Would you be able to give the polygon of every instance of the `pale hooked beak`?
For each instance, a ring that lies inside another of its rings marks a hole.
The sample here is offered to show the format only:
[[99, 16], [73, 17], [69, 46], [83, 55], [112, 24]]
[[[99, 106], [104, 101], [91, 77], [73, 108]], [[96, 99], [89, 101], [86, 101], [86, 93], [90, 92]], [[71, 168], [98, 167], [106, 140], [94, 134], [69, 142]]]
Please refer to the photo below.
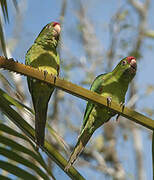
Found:
[[132, 59], [130, 63], [131, 66], [134, 71], [138, 70], [137, 69], [137, 64], [135, 59]]
[[59, 24], [56, 24], [54, 27], [54, 36], [58, 36], [60, 34], [61, 30], [61, 28]]

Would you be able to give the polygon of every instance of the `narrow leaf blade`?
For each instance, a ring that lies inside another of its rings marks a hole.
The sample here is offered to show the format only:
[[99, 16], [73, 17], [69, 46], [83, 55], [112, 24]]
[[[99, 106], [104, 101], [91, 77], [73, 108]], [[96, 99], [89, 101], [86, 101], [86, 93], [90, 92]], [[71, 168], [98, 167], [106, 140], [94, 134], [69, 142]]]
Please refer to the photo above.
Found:
[[0, 160], [0, 168], [16, 176], [20, 178], [26, 179], [37, 180], [37, 178], [31, 174], [20, 168], [10, 163]]

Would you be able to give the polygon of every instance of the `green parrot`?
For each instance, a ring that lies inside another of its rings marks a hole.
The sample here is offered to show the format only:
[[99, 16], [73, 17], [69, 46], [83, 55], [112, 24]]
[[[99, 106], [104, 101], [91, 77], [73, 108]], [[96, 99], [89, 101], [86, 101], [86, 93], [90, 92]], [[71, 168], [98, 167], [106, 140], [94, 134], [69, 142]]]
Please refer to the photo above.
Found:
[[[120, 105], [124, 104], [125, 99], [125, 95], [127, 91], [128, 87], [129, 84], [134, 77], [136, 73], [137, 67], [136, 60], [134, 57], [130, 56], [121, 60], [118, 64], [114, 69], [113, 71], [108, 73], [99, 75], [94, 81], [91, 86], [90, 90], [95, 92], [107, 98], [108, 105], [110, 102], [111, 104], [111, 99], [115, 102], [119, 103]], [[87, 105], [84, 116], [83, 123], [77, 143], [70, 157], [66, 167], [65, 168], [66, 172], [72, 164], [73, 164], [88, 142], [95, 130], [105, 123], [106, 122], [110, 120], [110, 118], [116, 114], [112, 111], [111, 111], [106, 107], [102, 107], [91, 102], [88, 102]]]
[[[31, 66], [40, 70], [44, 71], [44, 74], [49, 73], [47, 74], [52, 74], [52, 75], [57, 76], [59, 75], [60, 63], [60, 59], [56, 49], [59, 41], [61, 28], [59, 23], [55, 22], [51, 22], [44, 27], [34, 42], [34, 43], [27, 52], [26, 55], [25, 60], [25, 64]], [[32, 97], [33, 104], [35, 112], [35, 134], [36, 142], [38, 146], [44, 146], [45, 127], [47, 115], [48, 102], [54, 90], [54, 87], [50, 86], [47, 84], [34, 79], [28, 77], [27, 79], [28, 85], [29, 90]]]

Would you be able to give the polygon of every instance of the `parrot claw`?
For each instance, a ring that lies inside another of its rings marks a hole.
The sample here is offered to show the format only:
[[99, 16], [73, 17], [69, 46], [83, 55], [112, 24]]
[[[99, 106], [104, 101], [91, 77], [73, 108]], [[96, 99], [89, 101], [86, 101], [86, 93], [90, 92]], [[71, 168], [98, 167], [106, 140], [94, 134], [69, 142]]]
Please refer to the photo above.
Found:
[[120, 105], [121, 108], [122, 106], [122, 112], [124, 112], [125, 104], [126, 103], [121, 102]]
[[[124, 111], [125, 103], [122, 103], [121, 101], [120, 106], [121, 108], [122, 106], [122, 113]], [[120, 115], [119, 113], [116, 118], [117, 123], [118, 122]]]
[[118, 114], [116, 118], [116, 122], [120, 121], [119, 120], [120, 114]]
[[65, 172], [69, 172], [68, 171], [70, 167], [70, 164], [68, 167], [67, 165], [64, 169]]
[[44, 72], [44, 80], [45, 80], [48, 73], [47, 70], [42, 71]]
[[54, 85], [56, 82], [56, 77], [58, 76], [54, 75], [53, 74], [54, 80]]
[[111, 111], [110, 111], [109, 107], [111, 107], [112, 97], [107, 97], [107, 103], [108, 109], [108, 113], [109, 115]]
[[112, 98], [113, 97], [107, 97], [107, 106], [110, 107], [111, 106]]

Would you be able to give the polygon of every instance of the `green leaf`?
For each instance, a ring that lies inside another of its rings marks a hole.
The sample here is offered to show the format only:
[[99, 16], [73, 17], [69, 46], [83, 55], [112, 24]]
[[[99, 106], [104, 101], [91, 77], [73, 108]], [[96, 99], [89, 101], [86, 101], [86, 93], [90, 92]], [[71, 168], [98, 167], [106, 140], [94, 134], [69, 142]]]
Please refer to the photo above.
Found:
[[35, 160], [46, 170], [49, 175], [53, 177], [53, 175], [50, 170], [49, 171], [43, 159], [40, 155], [41, 154], [37, 154], [25, 147], [19, 144], [11, 139], [8, 138], [4, 136], [0, 135], [0, 142], [5, 145], [11, 147], [11, 149], [24, 153], [28, 155]]
[[23, 109], [24, 108], [30, 112], [30, 113], [34, 114], [34, 111], [30, 108], [27, 106], [23, 104], [17, 100], [8, 95], [7, 93], [0, 88], [0, 96], [2, 96], [7, 100], [9, 104], [7, 105], [13, 105], [17, 107], [19, 109]]
[[[23, 152], [27, 154], [28, 155], [29, 155], [34, 159], [47, 171], [50, 176], [52, 176], [52, 177], [54, 180], [52, 172], [49, 170], [47, 166], [39, 152], [37, 152], [37, 156], [33, 151], [31, 151], [28, 149], [24, 148], [24, 151], [21, 150], [21, 152]], [[20, 133], [17, 132], [4, 124], [1, 123], [0, 126], [0, 131], [2, 131], [9, 134], [10, 135], [17, 136], [15, 137], [21, 138], [28, 141], [33, 147], [35, 149], [36, 149], [31, 141], [25, 136]], [[12, 146], [12, 150], [13, 148], [19, 151], [20, 151], [20, 143], [19, 146], [13, 147]], [[12, 145], [10, 145], [9, 141], [6, 140], [5, 142], [8, 142], [9, 143], [9, 144], [4, 144], [10, 146]], [[11, 143], [11, 144], [15, 145], [13, 144], [16, 144], [16, 142], [12, 142], [14, 143]]]
[[6, 45], [4, 35], [2, 24], [1, 17], [0, 18], [0, 42], [2, 44], [0, 44], [4, 55], [7, 59]]
[[2, 175], [0, 175], [0, 179], [3, 180], [11, 180], [11, 179]]
[[1, 81], [4, 85], [5, 86], [9, 87], [10, 89], [14, 87], [12, 85], [2, 73], [0, 73], [0, 79]]
[[46, 174], [47, 173], [45, 173], [38, 167], [33, 163], [27, 159], [26, 159], [20, 155], [15, 152], [12, 151], [2, 147], [0, 147], [0, 154], [4, 156], [9, 159], [16, 161], [18, 163], [20, 163], [25, 166], [31, 169], [37, 173], [41, 177], [47, 180], [51, 180], [50, 179]]
[[6, 0], [0, 0], [0, 2], [3, 14], [5, 21], [9, 21], [8, 13], [7, 2]]
[[31, 156], [32, 157], [37, 161], [40, 162], [39, 156], [37, 156], [34, 152], [23, 146], [19, 144], [15, 141], [4, 136], [0, 135], [0, 142], [5, 145], [10, 147], [15, 150], [26, 154]]
[[18, 177], [24, 179], [37, 180], [37, 178], [31, 174], [24, 170], [14, 165], [13, 165], [10, 163], [0, 160], [0, 168]]
[[[13, 122], [34, 142], [35, 142], [35, 133], [33, 128], [18, 114], [15, 110], [10, 107], [8, 102], [4, 97], [0, 96], [0, 108], [3, 113]], [[63, 170], [67, 164], [67, 162], [61, 154], [50, 144], [45, 140], [45, 144], [44, 147], [40, 147], [59, 167]], [[84, 180], [84, 179], [77, 170], [73, 167], [72, 167], [67, 171], [69, 172], [64, 172], [73, 179], [76, 180]], [[8, 144], [8, 141], [9, 141], [10, 144], [10, 139], [6, 138], [9, 139], [4, 141], [6, 142], [4, 143]], [[11, 142], [11, 146], [13, 146], [14, 142], [15, 141]], [[2, 138], [0, 141], [1, 142], [2, 142]], [[4, 137], [3, 136], [3, 141], [4, 139]]]
[[68, 153], [69, 155], [70, 151], [69, 146], [67, 144], [61, 136], [47, 123], [47, 127], [50, 133], [55, 139], [58, 143], [59, 145], [67, 155]]
[[32, 142], [31, 143], [30, 139], [23, 135], [24, 134], [19, 133], [11, 128], [7, 126], [4, 124], [0, 123], [0, 130], [3, 132], [8, 133], [8, 135], [13, 135], [14, 136], [22, 139], [25, 140], [30, 143], [30, 145], [34, 148], [32, 149], [36, 150], [36, 148]]
[[[2, 21], [1, 16], [0, 18], [0, 42], [4, 56], [7, 58], [6, 44], [4, 35]], [[5, 22], [9, 22], [8, 9], [7, 0], [0, 0], [0, 4], [2, 9], [2, 11], [4, 18]], [[15, 0], [13, 0], [13, 3], [16, 9], [17, 10], [18, 10], [17, 1]]]
[[[15, 88], [7, 79], [1, 72], [0, 75], [0, 81], [1, 81], [5, 88], [5, 89], [9, 90], [7, 91], [14, 95], [19, 99], [23, 99], [23, 97], [21, 93], [17, 90]], [[8, 74], [10, 78], [11, 75], [11, 72], [7, 72], [10, 74]]]
[[17, 136], [15, 137], [21, 138], [28, 141], [30, 140], [25, 136], [17, 132], [11, 128], [4, 124], [0, 123], [0, 131], [2, 131], [9, 134], [10, 135]]

